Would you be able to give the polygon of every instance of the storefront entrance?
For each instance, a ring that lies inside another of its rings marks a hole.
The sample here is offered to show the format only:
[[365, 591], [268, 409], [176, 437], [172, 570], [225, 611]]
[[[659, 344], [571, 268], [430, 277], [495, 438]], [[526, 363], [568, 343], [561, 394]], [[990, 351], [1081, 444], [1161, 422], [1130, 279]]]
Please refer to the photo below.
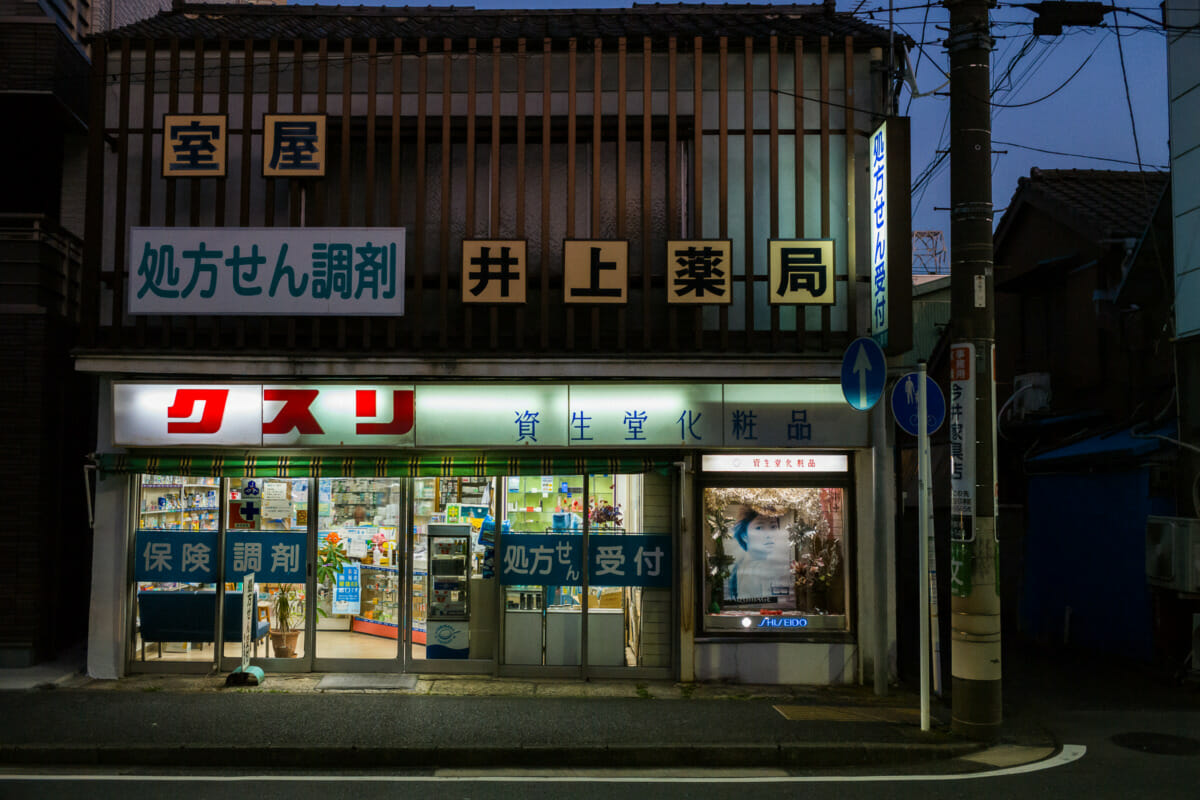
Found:
[[141, 474], [136, 477], [130, 664], [133, 671], [184, 671], [235, 668], [242, 655], [243, 588], [251, 580], [255, 607], [249, 632], [254, 660], [269, 671], [395, 671], [582, 675], [635, 669], [668, 675], [671, 663], [673, 546], [671, 481], [663, 474], [578, 474], [429, 477], [274, 477], [266, 473], [232, 477]]

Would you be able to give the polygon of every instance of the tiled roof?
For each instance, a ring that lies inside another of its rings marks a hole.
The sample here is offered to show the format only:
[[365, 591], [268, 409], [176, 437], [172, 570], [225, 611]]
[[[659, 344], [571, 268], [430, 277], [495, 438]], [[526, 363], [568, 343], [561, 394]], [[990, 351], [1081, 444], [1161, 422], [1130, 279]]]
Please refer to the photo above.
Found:
[[[593, 39], [658, 37], [752, 37], [759, 39], [778, 34], [782, 39], [855, 36], [857, 48], [886, 45], [889, 32], [846, 13], [834, 11], [832, 1], [824, 5], [638, 4], [629, 9], [482, 10], [466, 7], [257, 6], [214, 4], [184, 4], [177, 1], [171, 10], [103, 34], [108, 39], [135, 38], [229, 40], [259, 39], [310, 40], [449, 38], [454, 40], [499, 38], [511, 40], [523, 37], [531, 41], [577, 37], [583, 45]], [[897, 35], [897, 45], [911, 47], [908, 37]]]
[[997, 228], [997, 237], [1020, 205], [1029, 204], [1061, 220], [1080, 231], [1101, 238], [1136, 238], [1143, 235], [1170, 177], [1164, 172], [1113, 171], [1103, 170], [1058, 170], [1033, 168], [1029, 177], [1020, 178], [1013, 200]]

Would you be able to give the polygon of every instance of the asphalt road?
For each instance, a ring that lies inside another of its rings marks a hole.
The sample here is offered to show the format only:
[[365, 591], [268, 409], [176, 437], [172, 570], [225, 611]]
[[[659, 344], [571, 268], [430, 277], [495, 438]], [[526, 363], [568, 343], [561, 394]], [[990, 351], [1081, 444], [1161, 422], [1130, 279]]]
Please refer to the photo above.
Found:
[[218, 772], [131, 770], [54, 770], [41, 773], [13, 768], [0, 771], [0, 797], [16, 800], [51, 797], [94, 800], [178, 797], [192, 800], [243, 797], [301, 800], [400, 798], [443, 798], [523, 800], [609, 800], [613, 798], [713, 798], [719, 800], [776, 800], [781, 797], [840, 800], [958, 798], [977, 800], [1020, 798], [1051, 798], [1195, 800], [1200, 784], [1200, 713], [1192, 710], [1069, 710], [1050, 714], [1065, 747], [1058, 755], [1034, 765], [984, 768], [977, 762], [956, 760], [895, 770], [840, 770], [834, 773], [769, 770], [580, 770], [381, 772], [223, 771]]

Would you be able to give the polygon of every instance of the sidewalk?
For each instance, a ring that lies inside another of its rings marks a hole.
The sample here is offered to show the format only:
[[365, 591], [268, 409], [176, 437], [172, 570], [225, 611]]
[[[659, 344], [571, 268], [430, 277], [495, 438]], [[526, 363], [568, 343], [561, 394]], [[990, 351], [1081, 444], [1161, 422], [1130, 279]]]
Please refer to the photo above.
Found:
[[[216, 767], [397, 768], [476, 767], [732, 767], [818, 768], [915, 764], [956, 758], [981, 751], [982, 745], [953, 737], [939, 720], [927, 734], [920, 731], [917, 696], [899, 689], [880, 699], [867, 687], [796, 687], [674, 683], [669, 681], [603, 681], [500, 679], [481, 676], [269, 674], [261, 687], [225, 688], [223, 675], [134, 675], [118, 681], [94, 681], [64, 663], [30, 670], [1, 670], [0, 715], [10, 723], [0, 729], [0, 763]], [[1052, 749], [1050, 737], [1025, 737], [1022, 743]]]

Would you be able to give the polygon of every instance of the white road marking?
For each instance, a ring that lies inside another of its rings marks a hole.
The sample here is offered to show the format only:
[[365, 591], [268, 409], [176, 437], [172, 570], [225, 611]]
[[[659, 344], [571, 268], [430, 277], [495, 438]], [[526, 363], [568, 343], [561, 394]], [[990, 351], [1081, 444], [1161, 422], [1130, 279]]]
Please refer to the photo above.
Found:
[[401, 775], [260, 774], [256, 775], [145, 775], [86, 773], [0, 773], [0, 782], [30, 781], [165, 782], [240, 783], [258, 781], [321, 782], [418, 783], [465, 782], [496, 783], [536, 782], [553, 783], [591, 782], [616, 783], [834, 783], [843, 782], [862, 783], [892, 781], [916, 782], [927, 781], [959, 781], [1001, 777], [1034, 772], [1066, 765], [1082, 758], [1086, 752], [1086, 746], [1066, 744], [1058, 754], [1042, 761], [998, 769], [961, 774], [814, 776], [789, 776], [757, 772], [749, 777], [737, 777], [723, 774], [707, 777], [694, 775], [652, 776], [604, 776], [600, 774], [582, 774], [554, 775], [549, 770], [540, 774], [491, 774], [467, 775], [460, 773], [411, 776]]

